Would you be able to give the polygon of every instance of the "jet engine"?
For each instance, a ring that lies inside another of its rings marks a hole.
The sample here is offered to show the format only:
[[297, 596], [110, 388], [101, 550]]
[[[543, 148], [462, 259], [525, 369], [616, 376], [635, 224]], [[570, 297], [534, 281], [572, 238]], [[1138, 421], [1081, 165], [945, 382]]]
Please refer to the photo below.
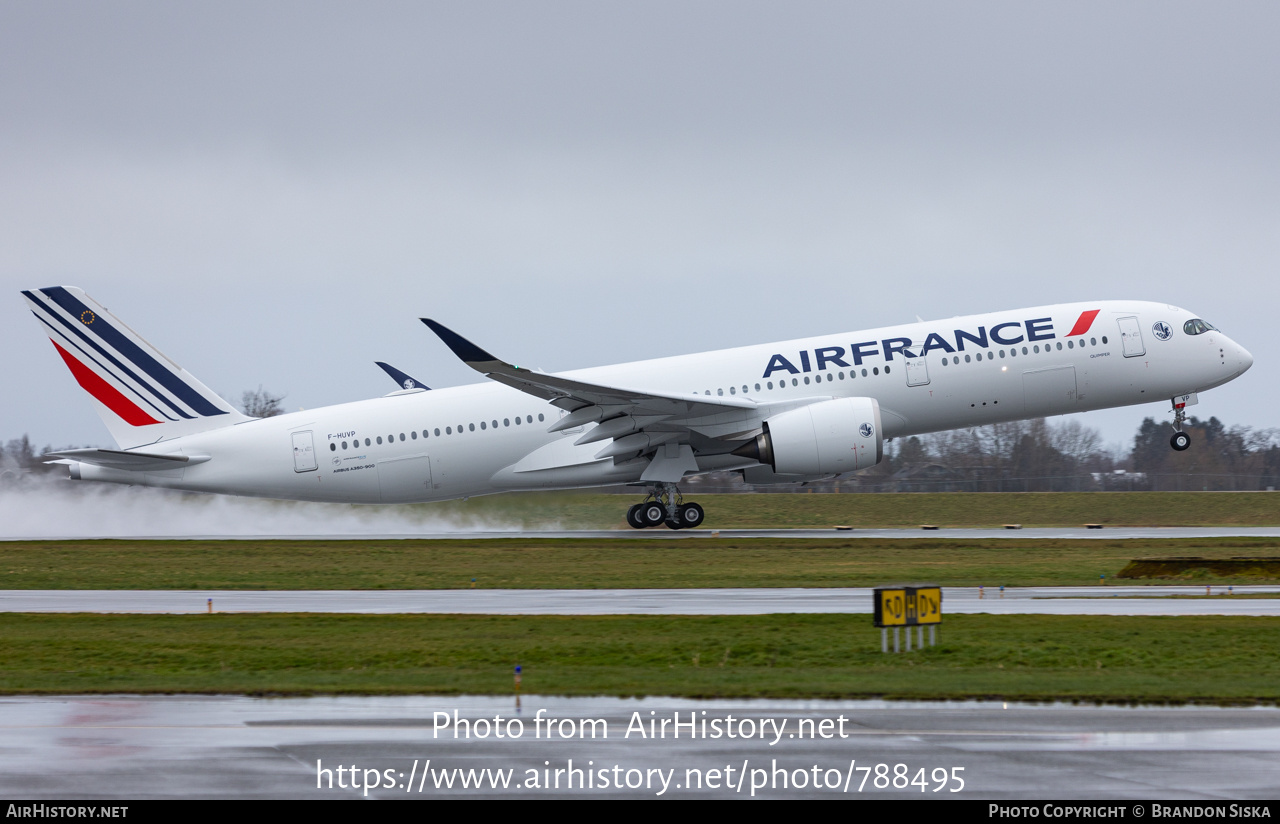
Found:
[[870, 467], [880, 462], [883, 456], [883, 442], [880, 409], [876, 400], [864, 396], [821, 401], [771, 417], [763, 425], [763, 433], [736, 450], [733, 454], [755, 459], [782, 475], [830, 476]]

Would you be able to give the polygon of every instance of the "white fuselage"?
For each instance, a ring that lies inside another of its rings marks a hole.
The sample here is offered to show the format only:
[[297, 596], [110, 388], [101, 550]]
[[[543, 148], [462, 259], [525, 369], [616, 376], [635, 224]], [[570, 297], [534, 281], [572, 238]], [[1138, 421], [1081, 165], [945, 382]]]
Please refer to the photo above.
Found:
[[[1194, 315], [1178, 307], [1148, 302], [1114, 301], [1033, 308], [898, 326], [587, 369], [563, 374], [574, 379], [640, 391], [729, 396], [766, 405], [732, 413], [737, 431], [760, 427], [780, 401], [797, 403], [844, 397], [870, 397], [879, 402], [885, 438], [1158, 401], [1219, 386], [1244, 372], [1253, 361], [1248, 352], [1217, 330], [1189, 336], [1182, 327]], [[145, 451], [208, 457], [207, 461], [147, 474], [84, 465], [82, 479], [153, 485], [188, 490], [299, 500], [386, 503], [433, 501], [512, 490], [585, 487], [638, 481], [647, 461], [595, 459], [603, 443], [573, 445], [584, 429], [548, 433], [547, 429], [564, 414], [558, 407], [497, 382], [451, 388], [417, 391], [252, 421], [149, 445]], [[756, 461], [723, 452], [697, 455], [698, 471], [752, 467]], [[1095, 309], [1086, 333], [1070, 334]]]

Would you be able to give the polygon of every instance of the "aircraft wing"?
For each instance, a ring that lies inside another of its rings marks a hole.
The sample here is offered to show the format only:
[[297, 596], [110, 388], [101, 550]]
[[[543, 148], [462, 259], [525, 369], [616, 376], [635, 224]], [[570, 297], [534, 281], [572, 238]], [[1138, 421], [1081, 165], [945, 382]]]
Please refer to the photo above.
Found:
[[87, 448], [48, 453], [44, 456], [59, 459], [48, 463], [83, 463], [108, 468], [128, 471], [151, 472], [180, 468], [184, 466], [206, 462], [211, 458], [206, 455], [191, 456], [176, 454], [159, 454], [103, 449]]
[[[677, 416], [682, 419], [700, 418], [733, 410], [754, 410], [760, 405], [748, 399], [714, 397], [694, 394], [658, 393], [584, 382], [534, 371], [502, 361], [446, 327], [432, 320], [423, 318], [423, 322], [436, 333], [465, 364], [492, 379], [553, 403], [571, 413], [588, 406], [620, 407], [616, 412], [633, 411], [642, 414]], [[572, 428], [573, 424], [552, 429]]]
[[427, 390], [431, 388], [404, 372], [384, 362], [376, 361], [376, 365], [380, 367], [398, 386], [402, 390], [420, 389]]
[[[654, 392], [586, 382], [526, 369], [501, 360], [441, 324], [424, 317], [423, 321], [468, 366], [496, 381], [545, 400], [568, 412], [548, 430], [562, 431], [592, 423], [598, 424], [579, 438], [574, 445], [613, 440], [593, 456], [596, 461], [608, 458], [623, 460], [654, 453], [654, 466], [677, 459], [686, 471], [697, 471], [693, 454], [726, 454], [758, 435], [763, 417], [781, 409], [798, 407], [824, 398], [797, 399], [779, 404], [761, 403], [745, 398]], [[653, 476], [644, 480], [672, 480], [661, 476], [666, 470], [653, 469]]]

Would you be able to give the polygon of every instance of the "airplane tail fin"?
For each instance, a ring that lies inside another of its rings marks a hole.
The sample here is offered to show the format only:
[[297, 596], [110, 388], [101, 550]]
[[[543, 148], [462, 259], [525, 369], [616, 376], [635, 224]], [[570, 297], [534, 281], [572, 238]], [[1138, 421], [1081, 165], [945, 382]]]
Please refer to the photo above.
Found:
[[88, 393], [119, 447], [126, 449], [251, 420], [154, 347], [78, 287], [60, 286], [22, 292], [28, 305], [80, 386]]

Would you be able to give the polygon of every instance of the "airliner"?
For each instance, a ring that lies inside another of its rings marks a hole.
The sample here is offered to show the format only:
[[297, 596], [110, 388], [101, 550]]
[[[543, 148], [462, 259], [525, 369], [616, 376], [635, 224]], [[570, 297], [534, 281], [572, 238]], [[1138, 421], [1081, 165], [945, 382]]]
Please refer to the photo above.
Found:
[[1172, 401], [1172, 449], [1188, 449], [1184, 408], [1198, 402], [1198, 394], [1237, 378], [1252, 366], [1251, 354], [1207, 321], [1171, 304], [1135, 301], [1101, 301], [1019, 309], [555, 373], [533, 370], [504, 361], [434, 319], [421, 320], [463, 362], [489, 379], [485, 383], [429, 390], [397, 370], [388, 372], [402, 387], [387, 396], [264, 418], [243, 415], [79, 288], [62, 286], [22, 292], [37, 321], [99, 413], [119, 448], [67, 450], [49, 455], [76, 479], [293, 500], [362, 503], [428, 502], [510, 491], [635, 485], [645, 497], [626, 512], [630, 527], [696, 528], [706, 517], [701, 505], [683, 500], [678, 484], [688, 476], [719, 470], [739, 471], [750, 485], [803, 483], [869, 468], [883, 460], [885, 440], [924, 433], [1168, 400]]

